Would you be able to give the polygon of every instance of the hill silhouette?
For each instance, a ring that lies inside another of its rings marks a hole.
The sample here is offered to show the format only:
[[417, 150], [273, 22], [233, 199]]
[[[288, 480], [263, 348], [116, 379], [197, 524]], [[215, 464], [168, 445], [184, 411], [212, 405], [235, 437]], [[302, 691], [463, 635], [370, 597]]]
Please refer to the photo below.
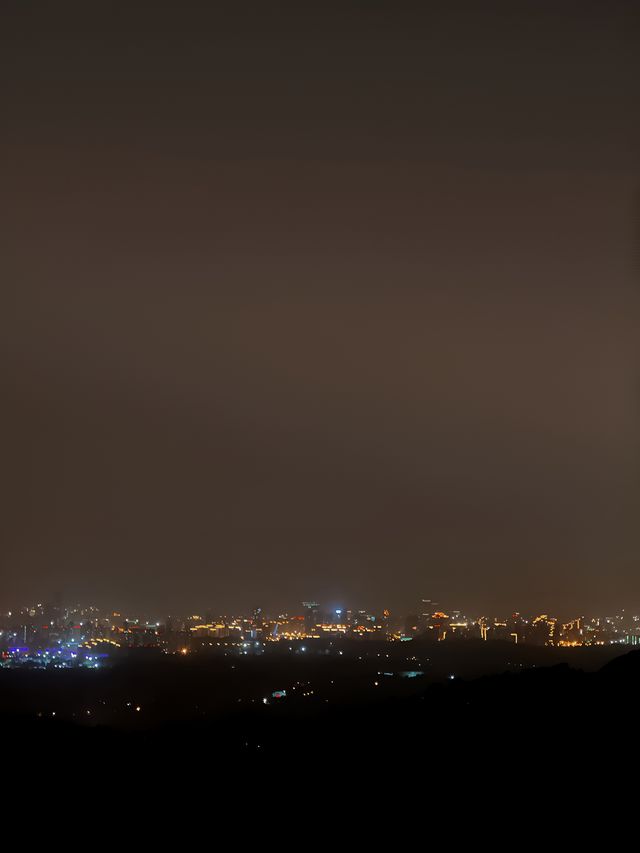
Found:
[[[345, 675], [338, 667], [314, 672], [313, 687], [298, 677], [300, 691], [282, 700], [232, 701], [230, 695], [217, 703], [203, 703], [203, 697], [218, 697], [226, 691], [264, 692], [264, 675], [257, 664], [235, 678], [236, 671], [212, 673], [209, 666], [195, 665], [178, 671], [170, 662], [144, 665], [142, 670], [126, 665], [87, 681], [82, 673], [2, 672], [0, 698], [4, 731], [11, 732], [41, 758], [89, 754], [113, 762], [143, 761], [147, 768], [198, 765], [214, 762], [240, 767], [285, 767], [295, 778], [298, 763], [304, 756], [305, 774], [317, 775], [338, 767], [388, 767], [404, 773], [416, 766], [433, 768], [439, 777], [453, 782], [469, 766], [520, 766], [603, 758], [612, 750], [620, 750], [634, 740], [632, 711], [640, 682], [640, 651], [633, 651], [612, 660], [592, 673], [562, 663], [468, 679], [454, 678], [421, 685], [419, 677], [409, 679], [380, 675], [376, 690], [360, 688], [329, 701], [324, 694], [329, 690], [320, 676]], [[68, 711], [74, 705], [97, 702], [122, 709], [92, 721], [92, 714], [74, 718]], [[145, 706], [128, 707], [126, 698], [134, 689], [144, 697]], [[35, 709], [48, 699], [61, 708], [55, 715]], [[289, 666], [268, 673], [268, 680], [283, 679]]]

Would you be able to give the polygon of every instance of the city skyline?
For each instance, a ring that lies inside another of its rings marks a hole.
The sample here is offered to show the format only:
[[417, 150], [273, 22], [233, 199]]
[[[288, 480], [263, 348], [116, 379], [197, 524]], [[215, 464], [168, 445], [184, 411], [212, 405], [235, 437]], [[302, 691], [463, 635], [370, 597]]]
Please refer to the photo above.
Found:
[[[162, 616], [211, 611], [221, 615], [248, 613], [257, 606], [274, 617], [279, 613], [294, 613], [303, 601], [314, 600], [321, 602], [323, 610], [365, 608], [373, 612], [388, 609], [396, 615], [413, 613], [422, 596], [361, 594], [327, 596], [305, 594], [301, 597], [294, 594], [263, 596], [238, 596], [226, 601], [215, 595], [200, 595], [190, 592], [158, 599], [153, 596], [147, 598], [143, 595], [133, 599], [118, 595], [113, 590], [104, 596], [59, 594], [16, 597], [0, 596], [0, 613], [32, 608], [35, 604], [53, 606], [56, 602], [67, 607], [96, 607], [104, 612], [118, 611], [147, 616]], [[567, 618], [588, 614], [608, 615], [623, 612], [640, 612], [640, 600], [628, 599], [614, 591], [600, 602], [591, 600], [588, 605], [579, 595], [556, 598], [552, 594], [515, 597], [486, 594], [477, 599], [469, 596], [448, 595], [435, 597], [444, 610], [453, 609], [476, 615], [501, 616], [516, 612], [532, 615], [546, 611]]]
[[480, 620], [517, 620], [529, 621], [542, 617], [563, 623], [586, 619], [599, 620], [613, 620], [626, 619], [639, 624], [638, 631], [640, 636], [640, 607], [618, 605], [608, 609], [604, 608], [588, 611], [575, 607], [566, 610], [553, 606], [541, 610], [525, 599], [508, 609], [468, 607], [461, 606], [460, 602], [421, 598], [414, 600], [407, 609], [391, 610], [385, 603], [370, 607], [363, 602], [315, 600], [311, 598], [293, 603], [281, 601], [279, 606], [267, 608], [255, 603], [235, 608], [217, 608], [214, 602], [202, 601], [196, 606], [184, 609], [175, 608], [162, 611], [153, 607], [129, 608], [118, 606], [98, 606], [96, 602], [52, 601], [43, 598], [29, 603], [22, 603], [0, 611], [0, 618], [11, 620], [23, 617], [35, 618], [34, 627], [40, 622], [61, 620], [64, 614], [82, 614], [88, 619], [111, 619], [121, 623], [127, 621], [150, 625], [163, 625], [172, 619], [205, 623], [209, 620], [238, 620], [252, 622], [263, 620], [275, 622], [286, 618], [300, 619], [312, 613], [328, 623], [349, 624], [360, 615], [367, 614], [375, 620], [396, 624], [411, 619], [421, 624], [435, 613], [455, 622], [458, 617], [474, 625]]

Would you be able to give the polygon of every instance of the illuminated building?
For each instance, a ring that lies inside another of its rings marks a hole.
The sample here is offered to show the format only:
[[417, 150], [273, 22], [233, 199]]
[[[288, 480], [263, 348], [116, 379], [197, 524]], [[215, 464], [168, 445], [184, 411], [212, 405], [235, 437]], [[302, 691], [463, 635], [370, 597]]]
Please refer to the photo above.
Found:
[[304, 610], [304, 620], [305, 632], [310, 635], [312, 635], [316, 626], [320, 622], [319, 603], [312, 601], [302, 602]]

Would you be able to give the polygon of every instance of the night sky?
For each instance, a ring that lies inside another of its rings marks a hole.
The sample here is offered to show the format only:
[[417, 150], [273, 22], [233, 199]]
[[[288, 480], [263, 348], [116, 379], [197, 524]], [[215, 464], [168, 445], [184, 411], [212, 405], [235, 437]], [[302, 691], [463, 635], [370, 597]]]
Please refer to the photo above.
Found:
[[482, 2], [190, 2], [3, 0], [0, 12], [0, 442], [0, 606], [50, 598], [158, 610], [292, 607], [302, 599], [411, 611], [423, 596], [477, 612], [504, 608], [576, 611], [640, 606], [639, 439], [640, 4], [636, 2]]

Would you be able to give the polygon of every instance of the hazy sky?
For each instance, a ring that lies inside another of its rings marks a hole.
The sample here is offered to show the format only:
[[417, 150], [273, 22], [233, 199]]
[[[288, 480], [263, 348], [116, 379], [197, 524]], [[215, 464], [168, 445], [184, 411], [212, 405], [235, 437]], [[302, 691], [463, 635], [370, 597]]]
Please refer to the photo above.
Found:
[[423, 595], [477, 611], [496, 607], [585, 609], [640, 605], [639, 365], [638, 218], [640, 191], [640, 5], [636, 2], [401, 2], [86, 2], [3, 0], [0, 10], [0, 368], [2, 467], [0, 478], [0, 605], [54, 596], [125, 607], [147, 604], [160, 609], [292, 606], [302, 598], [409, 610]]

